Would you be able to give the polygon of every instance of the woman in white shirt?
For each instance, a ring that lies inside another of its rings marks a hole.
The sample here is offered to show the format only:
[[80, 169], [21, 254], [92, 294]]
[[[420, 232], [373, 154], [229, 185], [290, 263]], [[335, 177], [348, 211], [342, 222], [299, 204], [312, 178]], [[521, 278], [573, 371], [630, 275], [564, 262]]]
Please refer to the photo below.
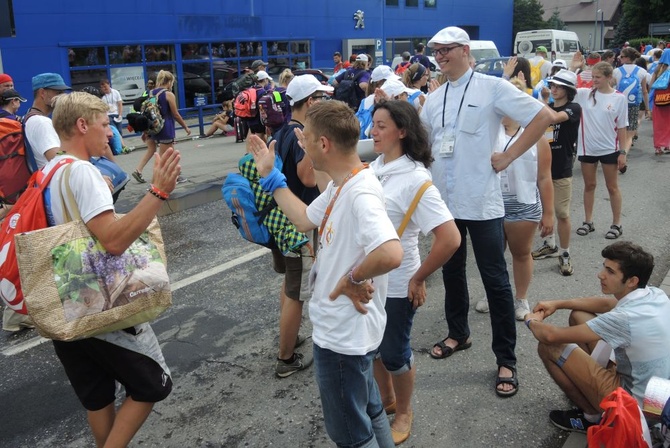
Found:
[[[396, 413], [391, 427], [393, 439], [397, 446], [409, 437], [413, 417], [411, 401], [416, 371], [413, 355], [410, 345], [410, 335], [415, 312], [426, 300], [425, 279], [444, 264], [460, 246], [460, 233], [437, 188], [431, 184], [421, 196], [401, 237], [404, 254], [402, 264], [388, 275], [388, 290], [385, 308], [387, 319], [383, 340], [379, 348], [379, 358], [375, 362], [375, 376], [387, 414]], [[379, 101], [375, 106], [371, 134], [374, 141], [374, 150], [381, 155], [370, 165], [383, 186], [387, 212], [394, 226], [398, 229], [418, 192], [431, 178], [428, 168], [433, 160], [427, 134], [414, 107], [404, 100]], [[418, 245], [419, 231], [425, 234], [432, 233], [434, 237], [432, 248], [425, 260], [421, 263]]]
[[613, 69], [608, 62], [601, 62], [592, 67], [593, 89], [578, 88], [574, 101], [582, 106], [582, 122], [580, 128], [578, 143], [578, 159], [581, 163], [581, 169], [584, 181], [584, 200], [585, 218], [583, 223], [575, 232], [583, 237], [594, 231], [593, 214], [597, 167], [600, 161], [608, 192], [612, 213], [612, 224], [604, 237], [608, 239], [620, 238], [623, 231], [621, 223], [622, 196], [618, 186], [618, 172], [624, 173], [626, 169], [626, 157], [629, 148], [622, 148], [618, 145], [625, 144], [628, 121], [628, 101], [622, 93], [616, 91], [611, 85]]
[[412, 92], [408, 94], [408, 101], [420, 112], [426, 98], [426, 96], [421, 89], [426, 86], [429, 80], [430, 73], [421, 63], [414, 63], [402, 74], [402, 81]]

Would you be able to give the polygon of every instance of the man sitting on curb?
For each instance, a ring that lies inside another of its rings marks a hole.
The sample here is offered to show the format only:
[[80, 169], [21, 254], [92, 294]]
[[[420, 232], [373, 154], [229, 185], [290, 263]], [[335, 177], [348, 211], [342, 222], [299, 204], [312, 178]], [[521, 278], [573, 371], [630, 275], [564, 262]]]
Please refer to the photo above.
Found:
[[[621, 241], [605, 247], [601, 253], [604, 258], [603, 269], [598, 275], [602, 292], [615, 297], [592, 297], [541, 302], [525, 318], [527, 326], [539, 342], [538, 353], [551, 377], [579, 409], [567, 411], [551, 411], [549, 417], [553, 424], [562, 429], [583, 432], [599, 422], [602, 411], [599, 406], [602, 399], [620, 386], [636, 398], [641, 407], [647, 383], [652, 376], [670, 379], [670, 328], [667, 324], [667, 317], [670, 313], [670, 299], [661, 289], [646, 286], [654, 266], [653, 256], [631, 242]], [[602, 367], [591, 355], [600, 339], [614, 349], [615, 360]], [[569, 327], [556, 327], [542, 321], [560, 309], [570, 309]]]

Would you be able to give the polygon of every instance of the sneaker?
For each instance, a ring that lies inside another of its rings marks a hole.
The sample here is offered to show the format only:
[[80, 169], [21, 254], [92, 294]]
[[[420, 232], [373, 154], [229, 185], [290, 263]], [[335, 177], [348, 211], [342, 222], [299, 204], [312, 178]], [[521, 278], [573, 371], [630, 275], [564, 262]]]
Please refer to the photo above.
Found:
[[288, 364], [283, 361], [278, 359], [276, 363], [275, 373], [277, 377], [284, 378], [289, 376], [297, 372], [305, 369], [309, 367], [313, 362], [313, 358], [305, 359], [304, 355], [300, 353], [294, 353], [294, 361]]
[[135, 147], [133, 146], [124, 146], [122, 149], [122, 154], [127, 154], [135, 150]]
[[538, 260], [553, 257], [559, 257], [558, 246], [551, 247], [545, 239], [542, 246], [536, 250], [531, 253], [533, 259]]
[[478, 312], [483, 313], [488, 313], [489, 311], [489, 307], [488, 300], [485, 298], [477, 302], [475, 306], [475, 310]]
[[529, 302], [525, 299], [515, 299], [514, 301], [515, 317], [517, 321], [523, 321], [526, 314], [530, 313]]
[[188, 181], [188, 179], [183, 177], [180, 175], [179, 175], [176, 181], [176, 184], [184, 183]]
[[134, 171], [132, 174], [133, 178], [139, 183], [146, 183], [146, 179], [145, 181], [141, 173], [137, 171]]
[[552, 423], [559, 428], [564, 430], [577, 432], [586, 433], [589, 427], [599, 424], [587, 421], [584, 416], [583, 412], [577, 409], [571, 409], [573, 410], [566, 411], [554, 410], [550, 412], [549, 417]]
[[570, 256], [568, 252], [564, 252], [559, 258], [559, 267], [560, 273], [564, 276], [569, 276], [573, 274], [573, 268], [571, 262]]

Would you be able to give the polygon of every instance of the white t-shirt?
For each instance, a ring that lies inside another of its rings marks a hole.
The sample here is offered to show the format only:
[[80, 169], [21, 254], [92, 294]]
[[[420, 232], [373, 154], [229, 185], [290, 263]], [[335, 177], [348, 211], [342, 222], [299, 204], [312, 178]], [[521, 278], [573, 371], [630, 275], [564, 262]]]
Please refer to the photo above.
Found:
[[[386, 323], [385, 305], [387, 293], [387, 274], [373, 278], [375, 290], [372, 299], [366, 306], [368, 313], [364, 315], [356, 311], [350, 299], [343, 295], [331, 301], [329, 296], [340, 279], [363, 260], [365, 256], [385, 242], [399, 238], [386, 213], [382, 188], [371, 169], [364, 169], [346, 183], [338, 196], [322, 234], [319, 238], [319, 248], [313, 271], [317, 273], [312, 298], [309, 303], [309, 312], [313, 327], [313, 340], [319, 347], [346, 355], [363, 355], [378, 348], [382, 339]], [[331, 182], [323, 193], [307, 207], [307, 216], [311, 222], [320, 227], [326, 209], [337, 189]]]
[[[401, 265], [389, 274], [387, 297], [400, 298], [408, 297], [408, 286], [411, 278], [419, 268], [421, 264], [418, 242], [419, 231], [426, 235], [441, 224], [454, 219], [450, 213], [435, 186], [430, 186], [423, 194], [401, 238], [401, 242], [404, 253]], [[388, 163], [384, 163], [384, 155], [381, 155], [369, 165], [375, 173], [383, 186], [387, 213], [395, 229], [399, 228], [417, 192], [425, 182], [431, 180], [430, 172], [421, 164], [413, 161], [405, 155]]]
[[620, 300], [612, 310], [586, 322], [590, 329], [605, 341], [614, 349], [618, 372], [621, 376], [621, 385], [636, 398], [641, 406], [647, 384], [652, 375], [666, 379], [670, 377], [670, 327], [667, 322], [670, 311], [670, 300], [662, 290], [652, 287], [634, 290]]
[[118, 107], [118, 102], [122, 102], [122, 98], [118, 90], [111, 88], [110, 93], [103, 95], [102, 99], [105, 103], [109, 105], [108, 115], [119, 115]]
[[[504, 208], [499, 175], [492, 169], [490, 159], [498, 144], [500, 122], [504, 115], [526, 127], [540, 111], [545, 106], [507, 81], [468, 70], [458, 81], [444, 84], [428, 96], [421, 112], [421, 119], [429, 134], [434, 160], [431, 170], [434, 182], [455, 219], [487, 220], [504, 217]], [[452, 134], [455, 139], [453, 155], [448, 158], [439, 154], [442, 141]], [[465, 88], [472, 73], [472, 78], [466, 93]], [[459, 115], [458, 110], [463, 97], [462, 107]], [[445, 91], [448, 87], [445, 107]], [[442, 120], [444, 110], [444, 127]]]
[[54, 128], [50, 118], [40, 115], [33, 115], [25, 122], [25, 128], [26, 138], [35, 157], [38, 169], [40, 169], [47, 164], [47, 160], [45, 154], [49, 149], [60, 149], [60, 140]]
[[574, 101], [582, 106], [582, 115], [579, 133], [577, 154], [581, 156], [600, 156], [607, 155], [619, 150], [618, 129], [628, 127], [628, 103], [623, 94], [615, 91], [609, 94], [605, 94], [595, 91], [595, 97], [590, 97], [592, 90], [585, 88], [578, 88]]
[[[519, 203], [528, 204], [535, 204], [537, 201], [538, 157], [536, 143], [525, 152], [511, 163], [505, 171], [501, 172], [501, 187], [504, 194], [509, 194], [514, 195]], [[498, 152], [502, 152], [517, 140], [519, 136], [523, 131], [521, 127], [515, 136], [508, 136], [504, 128], [501, 124]]]

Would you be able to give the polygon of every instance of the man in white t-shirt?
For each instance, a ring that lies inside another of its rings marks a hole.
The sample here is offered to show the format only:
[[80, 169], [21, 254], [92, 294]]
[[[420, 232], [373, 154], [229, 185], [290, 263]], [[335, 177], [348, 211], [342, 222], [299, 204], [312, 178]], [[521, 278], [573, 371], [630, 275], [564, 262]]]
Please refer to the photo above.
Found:
[[[643, 101], [645, 108], [645, 116], [650, 116], [649, 102], [648, 98], [647, 71], [643, 68], [635, 64], [635, 60], [640, 57], [640, 53], [632, 47], [628, 47], [621, 50], [620, 59], [623, 65], [614, 70], [613, 77], [616, 81], [617, 85], [617, 90], [625, 94], [628, 100], [628, 123], [626, 135], [626, 140], [622, 146], [626, 148], [632, 148], [633, 140], [637, 133], [640, 105]], [[629, 87], [625, 87], [621, 80], [633, 76], [637, 76], [637, 86], [632, 83], [627, 83]], [[638, 91], [638, 95], [634, 95], [631, 91]]]
[[[618, 387], [622, 387], [642, 405], [645, 389], [651, 377], [670, 378], [670, 328], [667, 324], [667, 318], [670, 313], [670, 299], [661, 289], [646, 286], [654, 267], [653, 256], [637, 245], [625, 240], [605, 247], [602, 252], [603, 268], [598, 276], [602, 292], [614, 297], [589, 297], [566, 300], [555, 300], [538, 303], [533, 312], [525, 316], [527, 326], [539, 342], [538, 353], [551, 377], [579, 409], [567, 411], [552, 411], [549, 418], [557, 427], [567, 430], [583, 432], [599, 422], [602, 411], [599, 402]], [[560, 309], [571, 310], [568, 327], [556, 327], [542, 321]], [[614, 350], [614, 362], [603, 360], [601, 365], [594, 352], [596, 345], [601, 339]]]
[[119, 91], [112, 88], [109, 79], [104, 79], [100, 81], [100, 89], [103, 95], [102, 99], [109, 107], [108, 115], [110, 118], [110, 124], [116, 127], [120, 134], [122, 134], [122, 128], [121, 124], [123, 115], [123, 105], [122, 98]]
[[533, 88], [536, 83], [548, 77], [552, 67], [552, 63], [547, 59], [547, 51], [546, 47], [542, 46], [538, 46], [536, 50], [535, 56], [529, 59], [529, 61], [531, 68], [531, 74], [533, 67], [539, 66], [540, 72], [540, 80], [530, 80], [534, 83]]
[[310, 318], [313, 324], [314, 360], [327, 433], [338, 446], [394, 446], [389, 424], [373, 374], [373, 359], [382, 339], [386, 322], [385, 304], [387, 293], [387, 273], [401, 265], [403, 252], [396, 232], [385, 210], [383, 190], [374, 173], [363, 165], [356, 150], [360, 129], [354, 113], [345, 103], [337, 101], [321, 101], [308, 108], [303, 132], [296, 130], [302, 146], [312, 161], [314, 169], [325, 171], [332, 179], [323, 193], [307, 206], [288, 189], [285, 176], [274, 166], [274, 141], [269, 151], [263, 140], [254, 135], [247, 140], [247, 150], [254, 155], [264, 191], [272, 192], [279, 206], [300, 231], [305, 232], [318, 228], [319, 248], [310, 276], [313, 293], [309, 304]]
[[[85, 92], [76, 92], [57, 99], [53, 116], [53, 126], [60, 137], [62, 154], [57, 155], [42, 169], [46, 173], [53, 169], [58, 169], [48, 187], [47, 215], [51, 225], [66, 222], [63, 206], [67, 207], [70, 216], [80, 215], [89, 230], [109, 253], [120, 256], [145, 231], [175, 187], [177, 177], [181, 169], [179, 153], [170, 148], [160, 156], [156, 153], [153, 174], [153, 183], [144, 196], [134, 209], [122, 217], [116, 217], [110, 191], [100, 172], [87, 159], [104, 155], [111, 133], [106, 104], [96, 97]], [[53, 341], [54, 349], [80, 401], [86, 410], [89, 424], [97, 446], [127, 446], [149, 415], [155, 403], [167, 397], [172, 389], [172, 381], [155, 334], [148, 322], [133, 327], [75, 341]], [[70, 166], [69, 186], [72, 194], [64, 197], [62, 184], [65, 166], [58, 164], [67, 158], [75, 159]], [[126, 396], [118, 410], [115, 406], [115, 380], [124, 383]]]
[[[501, 397], [513, 396], [518, 390], [515, 348], [516, 343], [515, 306], [505, 260], [503, 226], [504, 208], [499, 173], [540, 139], [554, 118], [554, 113], [541, 103], [504, 80], [474, 72], [469, 66], [470, 40], [466, 31], [456, 27], [447, 27], [436, 34], [428, 44], [448, 81], [428, 96], [421, 112], [421, 119], [429, 134], [434, 162], [431, 168], [433, 179], [454, 218], [462, 237], [461, 246], [443, 268], [443, 279], [445, 287], [445, 315], [450, 332], [434, 345], [429, 355], [436, 359], [442, 359], [471, 346], [470, 329], [468, 324], [469, 298], [466, 273], [466, 234], [470, 235], [475, 256], [484, 284], [489, 305], [493, 340], [492, 347], [498, 366], [495, 391]], [[526, 128], [504, 153], [495, 153], [502, 116], [509, 116]]]

